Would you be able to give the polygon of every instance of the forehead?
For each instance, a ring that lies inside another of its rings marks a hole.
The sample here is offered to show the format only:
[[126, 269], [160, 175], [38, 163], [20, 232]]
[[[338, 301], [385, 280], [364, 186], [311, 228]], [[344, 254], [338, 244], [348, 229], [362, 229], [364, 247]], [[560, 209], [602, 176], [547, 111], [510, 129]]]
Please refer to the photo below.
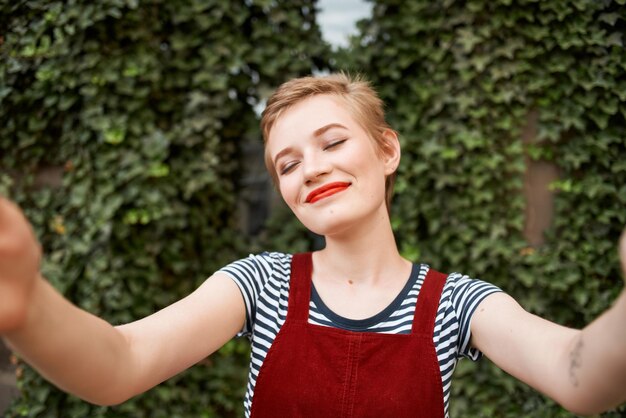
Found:
[[283, 147], [289, 145], [287, 142], [306, 138], [312, 136], [317, 129], [332, 123], [337, 123], [345, 126], [351, 130], [361, 130], [360, 126], [351, 113], [347, 105], [343, 99], [334, 95], [316, 95], [303, 100], [284, 110], [274, 123], [268, 135], [267, 148], [272, 156]]

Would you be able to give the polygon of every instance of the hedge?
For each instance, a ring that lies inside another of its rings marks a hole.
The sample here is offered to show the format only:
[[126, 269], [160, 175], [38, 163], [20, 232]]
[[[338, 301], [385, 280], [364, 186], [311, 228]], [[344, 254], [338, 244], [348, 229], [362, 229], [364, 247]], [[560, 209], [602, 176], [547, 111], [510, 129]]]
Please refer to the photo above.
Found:
[[[243, 255], [247, 246], [237, 219], [237, 195], [247, 169], [238, 157], [248, 142], [261, 143], [256, 110], [270, 90], [284, 80], [323, 67], [327, 50], [315, 20], [315, 1], [303, 0], [286, 2], [197, 0], [165, 1], [160, 0], [42, 1], [2, 2], [0, 20], [0, 188], [23, 207], [33, 224], [46, 252], [43, 274], [62, 292], [81, 307], [117, 325], [141, 318], [188, 294], [217, 268]], [[133, 400], [116, 407], [96, 407], [64, 394], [46, 383], [25, 364], [19, 366], [21, 396], [7, 414], [11, 416], [40, 417], [241, 417], [249, 354], [244, 340], [232, 342], [197, 366]]]
[[[372, 18], [359, 22], [360, 34], [335, 59], [337, 67], [362, 72], [372, 80], [388, 106], [389, 123], [401, 133], [403, 153], [392, 213], [394, 230], [404, 255], [444, 271], [458, 271], [496, 284], [517, 299], [529, 311], [568, 326], [581, 327], [609, 307], [623, 287], [616, 250], [618, 238], [626, 223], [626, 48], [626, 1], [590, 0], [542, 1], [536, 0], [400, 1], [374, 1]], [[489, 362], [460, 361], [451, 395], [451, 416], [494, 417], [558, 417], [570, 415], [538, 393], [501, 372]], [[531, 245], [524, 236], [525, 216], [524, 179], [527, 168], [537, 160], [558, 166], [559, 177], [549, 185], [554, 194], [555, 215], [541, 245]], [[604, 416], [624, 416], [625, 408]], [[528, 142], [521, 139], [530, 133]]]
[[[215, 269], [255, 248], [300, 251], [320, 246], [319, 239], [307, 233], [282, 206], [275, 210], [259, 241], [239, 229], [237, 199], [241, 204], [242, 172], [248, 171], [244, 145], [260, 143], [255, 111], [269, 90], [287, 78], [326, 66], [328, 55], [315, 21], [315, 2], [119, 1], [107, 0], [95, 4], [54, 1], [31, 1], [1, 6], [0, 27], [8, 28], [0, 41], [0, 188], [25, 208], [46, 248], [45, 275], [79, 305], [117, 324], [141, 317], [188, 293]], [[496, 284], [516, 298], [527, 310], [568, 326], [582, 327], [610, 305], [622, 288], [615, 246], [626, 219], [626, 62], [624, 43], [626, 4], [625, 0], [540, 0], [393, 1], [373, 1], [373, 16], [360, 22], [360, 34], [330, 61], [335, 68], [361, 72], [374, 82], [388, 106], [389, 121], [401, 134], [403, 157], [392, 210], [394, 228], [403, 255], [443, 271], [458, 271]], [[182, 375], [118, 408], [95, 408], [53, 389], [22, 364], [21, 397], [10, 411], [11, 416], [53, 417], [58, 416], [240, 416], [248, 353], [239, 340]], [[451, 417], [557, 417], [572, 416], [553, 403], [485, 361], [460, 361], [452, 390]], [[534, 161], [558, 166], [559, 178], [551, 184], [556, 213], [539, 246], [524, 236], [525, 219], [524, 177]], [[624, 416], [624, 407], [603, 416]]]

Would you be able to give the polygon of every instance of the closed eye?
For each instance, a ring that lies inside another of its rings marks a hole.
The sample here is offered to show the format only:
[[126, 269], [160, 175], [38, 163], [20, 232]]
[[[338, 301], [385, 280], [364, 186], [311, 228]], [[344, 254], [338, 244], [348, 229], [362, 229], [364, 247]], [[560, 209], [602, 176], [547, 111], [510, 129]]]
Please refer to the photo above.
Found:
[[297, 161], [292, 161], [294, 162], [289, 162], [284, 165], [280, 170], [280, 174], [283, 175], [287, 174], [291, 171], [297, 166], [299, 162]]
[[342, 139], [334, 141], [330, 143], [323, 148], [324, 150], [328, 150], [338, 146], [346, 142], [347, 138], [343, 139]]

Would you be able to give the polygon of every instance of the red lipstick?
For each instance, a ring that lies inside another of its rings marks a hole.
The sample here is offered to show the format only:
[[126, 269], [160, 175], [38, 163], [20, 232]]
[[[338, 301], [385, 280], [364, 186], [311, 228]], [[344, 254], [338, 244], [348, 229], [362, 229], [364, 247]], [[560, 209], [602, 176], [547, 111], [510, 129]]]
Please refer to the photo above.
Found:
[[305, 202], [308, 203], [315, 203], [315, 202], [340, 192], [348, 188], [352, 184], [348, 182], [332, 182], [324, 185], [310, 192], [306, 198]]

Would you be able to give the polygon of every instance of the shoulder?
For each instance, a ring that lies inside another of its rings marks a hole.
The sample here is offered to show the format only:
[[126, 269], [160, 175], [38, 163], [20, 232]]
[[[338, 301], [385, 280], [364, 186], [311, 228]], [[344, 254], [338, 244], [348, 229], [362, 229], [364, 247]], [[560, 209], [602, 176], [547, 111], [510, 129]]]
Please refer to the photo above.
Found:
[[231, 262], [219, 270], [235, 279], [246, 277], [250, 278], [254, 277], [267, 279], [272, 276], [275, 272], [288, 274], [289, 273], [292, 254], [277, 252], [264, 252], [257, 254], [251, 254], [247, 257]]
[[472, 318], [481, 302], [490, 295], [501, 291], [497, 286], [482, 280], [472, 278], [464, 274], [454, 272], [446, 275], [439, 306], [436, 327], [441, 327], [442, 336], [450, 334], [450, 338], [455, 336], [459, 356], [466, 357], [475, 360], [480, 359], [480, 352], [470, 347]]
[[278, 252], [264, 252], [257, 254], [252, 254], [247, 257], [234, 261], [220, 269], [218, 273], [223, 273], [235, 282], [241, 292], [246, 308], [246, 323], [239, 335], [250, 336], [255, 325], [259, 306], [267, 312], [272, 312], [279, 308], [281, 299], [289, 287], [290, 266], [292, 255]]
[[476, 305], [489, 294], [502, 291], [497, 286], [482, 280], [473, 278], [457, 272], [447, 274], [442, 296], [442, 301], [446, 300], [453, 304], [457, 308]]

